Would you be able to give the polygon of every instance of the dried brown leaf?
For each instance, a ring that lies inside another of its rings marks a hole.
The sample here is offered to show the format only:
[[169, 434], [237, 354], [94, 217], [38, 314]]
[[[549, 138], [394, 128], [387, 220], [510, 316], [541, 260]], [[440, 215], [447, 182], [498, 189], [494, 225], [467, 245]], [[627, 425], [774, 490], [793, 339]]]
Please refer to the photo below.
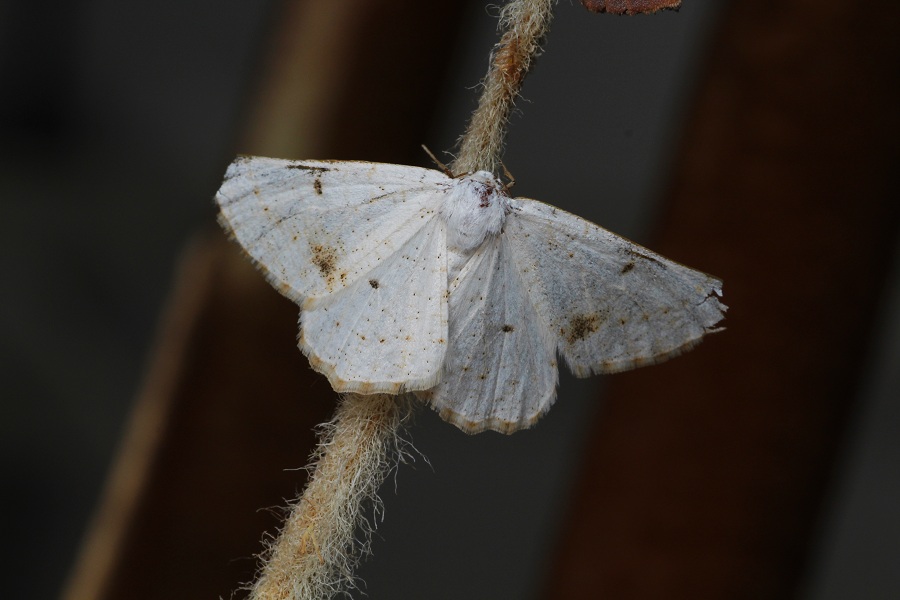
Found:
[[682, 0], [580, 0], [585, 8], [594, 13], [607, 13], [619, 15], [625, 14], [629, 15], [640, 14], [648, 14], [667, 9], [679, 9]]

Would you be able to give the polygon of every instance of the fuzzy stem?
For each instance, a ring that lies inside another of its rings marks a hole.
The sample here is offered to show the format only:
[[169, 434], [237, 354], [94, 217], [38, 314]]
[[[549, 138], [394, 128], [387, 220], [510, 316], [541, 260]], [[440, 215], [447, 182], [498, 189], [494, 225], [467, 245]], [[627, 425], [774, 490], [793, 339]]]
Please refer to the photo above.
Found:
[[513, 0], [503, 8], [500, 17], [500, 26], [505, 32], [494, 50], [481, 97], [460, 144], [459, 155], [450, 167], [455, 174], [484, 170], [496, 173], [499, 167], [509, 117], [524, 80], [531, 67], [549, 25], [555, 0]]
[[[375, 525], [362, 512], [369, 501], [376, 517], [381, 507], [377, 492], [385, 478], [404, 456], [404, 443], [399, 437], [400, 428], [410, 408], [400, 397], [381, 394], [368, 396], [348, 394], [341, 401], [332, 421], [322, 426], [320, 443], [313, 457], [314, 471], [303, 494], [292, 510], [279, 537], [268, 550], [269, 556], [260, 576], [251, 589], [252, 600], [306, 600], [330, 598], [339, 592], [355, 587], [353, 574], [360, 557], [369, 552], [370, 535]], [[364, 533], [359, 541], [353, 537], [358, 526]]]
[[[382, 394], [367, 396], [348, 394], [342, 400], [332, 421], [323, 426], [320, 445], [313, 457], [314, 471], [304, 492], [293, 508], [280, 535], [270, 547], [261, 575], [251, 588], [251, 600], [316, 600], [328, 598], [355, 586], [354, 569], [360, 557], [369, 551], [370, 536], [374, 526], [362, 513], [365, 503], [371, 501], [375, 515], [381, 510], [377, 489], [406, 452], [398, 431], [410, 409], [401, 398]], [[500, 13], [500, 27], [505, 31], [494, 51], [481, 98], [460, 144], [460, 154], [450, 167], [455, 174], [483, 170], [498, 172], [508, 119], [525, 77], [530, 69], [550, 22], [554, 0], [512, 0]], [[362, 539], [356, 543], [354, 536], [357, 526], [363, 530]]]

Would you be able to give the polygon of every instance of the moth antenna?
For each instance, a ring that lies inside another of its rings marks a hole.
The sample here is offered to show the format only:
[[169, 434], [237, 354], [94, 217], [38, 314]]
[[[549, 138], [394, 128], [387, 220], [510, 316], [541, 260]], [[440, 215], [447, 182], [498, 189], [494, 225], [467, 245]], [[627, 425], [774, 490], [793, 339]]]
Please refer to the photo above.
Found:
[[452, 178], [454, 176], [451, 170], [435, 156], [425, 144], [422, 144], [421, 147], [428, 155], [435, 164], [447, 175]]
[[501, 160], [501, 166], [503, 170], [505, 176], [508, 180], [508, 183], [504, 184], [507, 191], [511, 189], [515, 185], [515, 181], [516, 181], [514, 177], [503, 162]]

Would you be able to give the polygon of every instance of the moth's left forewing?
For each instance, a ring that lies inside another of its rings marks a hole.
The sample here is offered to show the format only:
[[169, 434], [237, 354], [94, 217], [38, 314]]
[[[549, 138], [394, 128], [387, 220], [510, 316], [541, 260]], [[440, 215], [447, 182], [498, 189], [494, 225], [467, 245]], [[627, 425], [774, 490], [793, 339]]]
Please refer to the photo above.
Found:
[[514, 199], [504, 231], [513, 250], [513, 256], [541, 319], [557, 339], [558, 349], [573, 372], [582, 377], [596, 373], [620, 371], [666, 359], [696, 345], [706, 334], [714, 331], [726, 308], [719, 300], [722, 283], [717, 279], [669, 260], [581, 218], [541, 202], [525, 199]]
[[349, 161], [299, 161], [243, 156], [230, 165], [216, 199], [220, 207], [220, 221], [263, 271], [272, 285], [301, 306], [347, 287], [361, 278], [396, 251], [421, 229], [434, 214], [442, 199], [441, 186], [449, 181], [446, 175], [436, 170], [409, 166]]

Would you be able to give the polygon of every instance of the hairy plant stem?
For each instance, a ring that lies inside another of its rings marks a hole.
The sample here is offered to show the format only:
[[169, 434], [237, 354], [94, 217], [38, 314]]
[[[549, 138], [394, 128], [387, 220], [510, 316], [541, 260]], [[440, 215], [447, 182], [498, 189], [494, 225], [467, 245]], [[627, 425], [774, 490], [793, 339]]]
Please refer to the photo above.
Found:
[[[320, 443], [312, 459], [313, 471], [303, 495], [294, 506], [278, 538], [269, 548], [266, 563], [259, 578], [251, 588], [251, 598], [255, 600], [289, 600], [330, 598], [337, 593], [355, 587], [353, 574], [360, 557], [369, 552], [370, 535], [375, 525], [364, 513], [370, 507], [372, 517], [377, 517], [381, 507], [377, 492], [385, 478], [405, 455], [405, 443], [399, 436], [402, 424], [409, 412], [409, 406], [401, 397], [381, 394], [367, 396], [348, 394], [343, 396], [332, 421], [322, 426]], [[354, 538], [357, 528], [362, 528], [362, 539]]]
[[555, 0], [513, 0], [504, 7], [500, 15], [500, 26], [504, 33], [492, 54], [490, 67], [483, 85], [483, 91], [476, 109], [460, 142], [459, 154], [451, 166], [451, 171], [456, 174], [485, 170], [496, 174], [499, 169], [509, 117], [524, 80], [541, 48], [541, 43], [548, 29]]
[[[384, 479], [408, 453], [399, 432], [411, 408], [403, 398], [382, 394], [367, 396], [347, 394], [341, 400], [333, 420], [322, 428], [321, 441], [312, 460], [314, 469], [307, 487], [293, 508], [279, 536], [270, 546], [259, 578], [250, 589], [252, 600], [308, 600], [328, 598], [354, 587], [354, 571], [360, 557], [368, 552], [370, 537], [374, 525], [364, 514], [364, 508], [370, 501], [374, 515], [378, 515], [381, 506], [377, 491]], [[480, 101], [460, 142], [460, 152], [450, 169], [457, 174], [481, 170], [496, 173], [499, 167], [509, 116], [549, 25], [554, 0], [512, 0], [500, 13], [500, 27], [504, 32], [493, 52]], [[364, 532], [359, 542], [353, 537], [358, 526]]]

